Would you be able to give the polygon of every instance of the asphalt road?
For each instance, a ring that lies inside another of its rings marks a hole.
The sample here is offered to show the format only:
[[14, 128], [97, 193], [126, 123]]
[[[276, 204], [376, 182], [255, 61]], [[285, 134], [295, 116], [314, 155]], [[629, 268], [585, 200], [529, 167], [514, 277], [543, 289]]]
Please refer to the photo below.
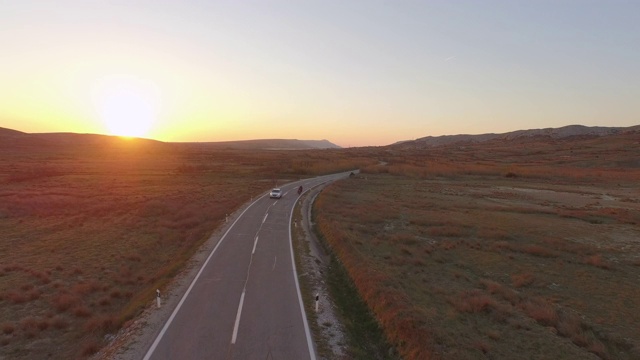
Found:
[[318, 184], [348, 176], [349, 172], [293, 182], [282, 187], [284, 195], [281, 199], [270, 199], [267, 194], [254, 201], [235, 221], [214, 249], [145, 355], [144, 359], [278, 359], [315, 360], [315, 352], [303, 307], [296, 274], [291, 243], [290, 223], [293, 208], [299, 196], [296, 190], [301, 185], [306, 189]]

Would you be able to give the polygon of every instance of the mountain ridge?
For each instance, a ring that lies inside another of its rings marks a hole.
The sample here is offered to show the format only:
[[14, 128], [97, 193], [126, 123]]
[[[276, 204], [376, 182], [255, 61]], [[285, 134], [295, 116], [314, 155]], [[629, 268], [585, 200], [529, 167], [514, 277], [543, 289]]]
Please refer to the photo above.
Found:
[[223, 141], [215, 142], [194, 142], [178, 143], [181, 144], [190, 144], [229, 149], [267, 149], [276, 150], [299, 149], [339, 149], [341, 147], [325, 139], [321, 140], [310, 140], [288, 139], [253, 139], [251, 140]]
[[[109, 135], [66, 132], [40, 133], [28, 133], [6, 128], [0, 127], [0, 144], [7, 146], [24, 146], [37, 145], [41, 146], [54, 145], [91, 145], [109, 143], [123, 141], [123, 137]], [[246, 149], [250, 150], [271, 149], [287, 150], [304, 149], [339, 149], [341, 147], [325, 139], [319, 140], [277, 139], [262, 139], [212, 142], [164, 142], [151, 139], [139, 138], [125, 138], [128, 140], [157, 144], [188, 144], [196, 146], [204, 146], [223, 149]]]
[[596, 137], [621, 134], [631, 132], [640, 132], [640, 125], [628, 127], [606, 127], [596, 126], [590, 127], [582, 125], [569, 125], [557, 128], [548, 128], [521, 130], [503, 133], [491, 133], [472, 135], [467, 134], [434, 136], [429, 136], [411, 140], [403, 141], [390, 145], [394, 147], [433, 147], [467, 143], [479, 143], [494, 140], [502, 140], [507, 141], [522, 140], [536, 138], [561, 139], [580, 137]]

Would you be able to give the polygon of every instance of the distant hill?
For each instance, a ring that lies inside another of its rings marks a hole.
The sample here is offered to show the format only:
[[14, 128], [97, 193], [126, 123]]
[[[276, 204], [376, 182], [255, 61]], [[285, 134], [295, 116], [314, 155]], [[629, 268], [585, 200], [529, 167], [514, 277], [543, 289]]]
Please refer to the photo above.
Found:
[[22, 132], [15, 130], [4, 128], [0, 127], [0, 138], [6, 137], [19, 136], [27, 135], [27, 133]]
[[558, 128], [552, 128], [521, 130], [505, 133], [497, 134], [493, 133], [474, 135], [468, 135], [464, 134], [460, 135], [431, 136], [425, 137], [410, 141], [403, 141], [389, 146], [393, 147], [412, 148], [436, 147], [455, 144], [478, 143], [494, 140], [502, 140], [509, 141], [547, 138], [548, 139], [563, 139], [593, 137], [597, 137], [627, 133], [640, 132], [640, 125], [629, 127], [590, 127], [579, 125], [571, 125]]
[[341, 147], [326, 140], [308, 140], [286, 139], [260, 139], [256, 140], [227, 141], [217, 142], [209, 142], [187, 143], [189, 144], [205, 146], [210, 148], [231, 149], [252, 149], [257, 150], [261, 149], [272, 150], [291, 150], [314, 149], [337, 149]]
[[[122, 137], [115, 136], [95, 134], [63, 133], [27, 133], [5, 128], [0, 128], [0, 147], [23, 147], [46, 146], [75, 145], [102, 145], [122, 143], [124, 141]], [[161, 144], [163, 143], [155, 140], [135, 138], [133, 139], [136, 143], [155, 144]]]
[[[43, 146], [66, 145], [102, 145], [118, 143], [122, 143], [123, 139], [117, 136], [94, 134], [62, 133], [27, 133], [0, 127], [0, 147], [24, 147]], [[228, 149], [247, 149], [251, 150], [270, 149], [299, 150], [297, 149], [336, 149], [341, 147], [326, 140], [269, 139], [236, 141], [210, 142], [174, 143], [166, 143], [154, 140], [138, 138], [127, 139], [127, 141], [135, 141], [136, 143], [155, 144], [187, 144], [195, 146], [201, 146], [209, 148]]]

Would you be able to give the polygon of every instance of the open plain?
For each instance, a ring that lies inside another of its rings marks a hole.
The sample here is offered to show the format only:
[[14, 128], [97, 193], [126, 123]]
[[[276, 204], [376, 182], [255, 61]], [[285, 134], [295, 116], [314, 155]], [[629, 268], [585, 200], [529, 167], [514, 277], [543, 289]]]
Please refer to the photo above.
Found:
[[[312, 211], [315, 231], [334, 258], [325, 274], [332, 277], [332, 267], [341, 266], [394, 349], [377, 354], [376, 358], [440, 359], [550, 359], [635, 359], [640, 357], [639, 318], [640, 296], [640, 190], [640, 140], [637, 131], [604, 137], [588, 136], [559, 140], [540, 137], [512, 141], [498, 140], [426, 147], [411, 142], [384, 147], [322, 150], [250, 150], [215, 148], [200, 144], [173, 144], [113, 138], [90, 143], [0, 143], [0, 256], [0, 359], [41, 359], [89, 358], [154, 302], [156, 289], [165, 289], [207, 238], [225, 222], [226, 216], [275, 185], [305, 177], [360, 168], [361, 173], [328, 186], [318, 196]], [[347, 332], [344, 358], [371, 358]], [[347, 311], [341, 311], [340, 287], [329, 286], [341, 321], [349, 327], [355, 321]]]
[[526, 143], [497, 141], [423, 149], [401, 145], [380, 154], [381, 163], [364, 169], [360, 176], [331, 185], [319, 196], [315, 209], [318, 228], [345, 268], [392, 343], [405, 359], [590, 359], [640, 359], [640, 316], [637, 311], [640, 305], [640, 192], [638, 188], [640, 143], [637, 133], [608, 138], [576, 138], [560, 141], [543, 138], [528, 139]]
[[355, 158], [341, 155], [334, 150], [266, 151], [228, 150], [193, 144], [170, 144], [142, 140], [97, 136], [92, 141], [78, 142], [73, 136], [53, 134], [69, 141], [15, 143], [8, 140], [0, 143], [0, 289], [0, 359], [55, 359], [86, 358], [98, 351], [123, 326], [155, 302], [156, 288], [162, 291], [195, 252], [235, 209], [278, 184], [317, 174], [337, 172], [361, 166]]

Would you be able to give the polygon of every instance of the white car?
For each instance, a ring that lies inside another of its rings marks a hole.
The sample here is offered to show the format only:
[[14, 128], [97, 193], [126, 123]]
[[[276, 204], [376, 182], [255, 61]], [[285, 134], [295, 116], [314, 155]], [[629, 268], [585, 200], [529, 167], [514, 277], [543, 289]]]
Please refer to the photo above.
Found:
[[271, 190], [270, 194], [270, 198], [278, 198], [278, 199], [282, 197], [282, 190], [279, 188], [275, 188]]

